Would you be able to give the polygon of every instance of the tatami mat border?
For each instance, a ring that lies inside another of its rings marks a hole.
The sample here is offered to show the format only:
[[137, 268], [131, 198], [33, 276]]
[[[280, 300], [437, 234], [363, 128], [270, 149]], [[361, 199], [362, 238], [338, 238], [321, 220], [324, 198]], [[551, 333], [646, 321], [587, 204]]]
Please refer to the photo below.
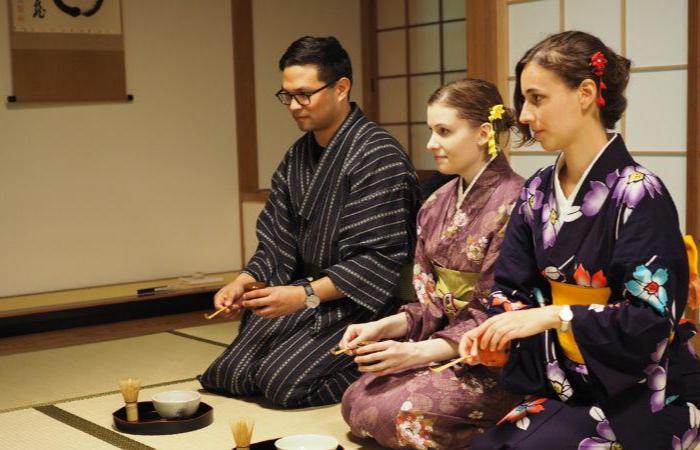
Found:
[[[119, 390], [114, 390], [105, 392], [70, 398], [35, 404], [26, 405], [0, 410], [0, 414], [24, 409], [35, 408], [35, 409], [46, 406], [89, 399], [121, 393]], [[141, 386], [141, 390], [145, 389], [170, 385], [185, 382], [193, 381], [197, 379], [196, 377], [170, 381]]]
[[166, 332], [177, 336], [186, 338], [218, 346], [224, 347], [228, 347], [230, 345], [224, 343], [204, 338], [184, 333], [174, 330], [170, 330]]
[[53, 405], [47, 405], [43, 406], [33, 407], [38, 411], [62, 423], [119, 448], [125, 450], [157, 450], [153, 448], [114, 431], [96, 424]]

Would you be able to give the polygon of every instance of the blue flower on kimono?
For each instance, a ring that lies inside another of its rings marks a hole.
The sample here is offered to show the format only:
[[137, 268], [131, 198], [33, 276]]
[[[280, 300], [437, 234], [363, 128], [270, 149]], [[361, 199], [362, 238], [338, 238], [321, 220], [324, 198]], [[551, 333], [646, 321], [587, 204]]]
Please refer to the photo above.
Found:
[[666, 290], [663, 285], [668, 281], [668, 270], [664, 268], [657, 269], [653, 275], [649, 269], [643, 265], [638, 265], [633, 274], [634, 279], [625, 282], [625, 286], [631, 294], [649, 304], [655, 311], [664, 316], [667, 314], [667, 308], [668, 298]]
[[578, 446], [578, 450], [622, 450], [622, 445], [616, 440], [616, 436], [602, 410], [597, 407], [592, 407], [589, 413], [593, 419], [597, 421], [596, 431], [599, 436], [591, 437], [585, 439], [580, 442]]
[[541, 185], [542, 180], [539, 176], [535, 176], [528, 185], [523, 187], [521, 190], [520, 199], [523, 200], [519, 209], [519, 213], [523, 215], [527, 223], [531, 226], [534, 224], [534, 212], [543, 206], [544, 193], [536, 189]]
[[624, 204], [630, 208], [635, 208], [647, 193], [653, 198], [657, 194], [662, 194], [661, 182], [655, 175], [646, 169], [640, 166], [627, 166], [618, 175], [617, 170], [609, 175], [605, 182], [612, 181], [613, 175], [617, 178], [612, 198], [617, 200], [617, 205]]
[[569, 382], [565, 374], [559, 365], [557, 361], [554, 361], [547, 364], [547, 378], [561, 401], [566, 401], [573, 395], [573, 391]]
[[672, 450], [693, 450], [700, 442], [700, 436], [698, 436], [698, 428], [700, 425], [700, 410], [691, 403], [687, 403], [689, 410], [689, 416], [690, 414], [689, 422], [690, 428], [685, 432], [681, 438], [674, 435], [672, 439]]
[[662, 410], [665, 406], [666, 400], [665, 392], [666, 388], [667, 374], [665, 367], [658, 365], [652, 369], [647, 381], [649, 389], [653, 391], [650, 400], [651, 411], [655, 413]]

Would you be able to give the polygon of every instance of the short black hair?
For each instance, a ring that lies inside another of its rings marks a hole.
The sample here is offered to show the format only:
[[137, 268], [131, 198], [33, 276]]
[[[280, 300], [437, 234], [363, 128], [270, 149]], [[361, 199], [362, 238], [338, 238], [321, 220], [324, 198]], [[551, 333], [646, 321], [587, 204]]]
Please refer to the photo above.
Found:
[[279, 60], [279, 70], [282, 71], [289, 66], [298, 65], [307, 65], [312, 64], [317, 66], [319, 80], [325, 83], [329, 83], [346, 76], [352, 82], [352, 69], [349, 55], [336, 38], [332, 36], [326, 37], [319, 37], [305, 36], [298, 39], [291, 44]]

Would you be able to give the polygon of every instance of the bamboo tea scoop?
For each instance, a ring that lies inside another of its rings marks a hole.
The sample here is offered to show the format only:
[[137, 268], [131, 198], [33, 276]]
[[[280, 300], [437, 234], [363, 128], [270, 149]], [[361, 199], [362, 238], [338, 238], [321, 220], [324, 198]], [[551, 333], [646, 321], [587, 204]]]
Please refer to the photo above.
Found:
[[[248, 292], [267, 287], [266, 283], [262, 282], [256, 282], [252, 282], [244, 285], [244, 292]], [[205, 319], [210, 320], [214, 318], [219, 314], [229, 308], [227, 307], [223, 307], [210, 314], [204, 314]]]

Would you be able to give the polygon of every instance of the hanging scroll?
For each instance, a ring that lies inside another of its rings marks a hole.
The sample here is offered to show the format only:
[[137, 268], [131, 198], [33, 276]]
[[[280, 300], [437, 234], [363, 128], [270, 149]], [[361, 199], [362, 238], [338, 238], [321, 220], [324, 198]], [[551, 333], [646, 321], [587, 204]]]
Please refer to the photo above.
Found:
[[12, 64], [13, 94], [11, 101], [25, 102], [62, 101], [127, 101], [124, 50], [120, 0], [8, 0], [11, 14], [10, 39]]

